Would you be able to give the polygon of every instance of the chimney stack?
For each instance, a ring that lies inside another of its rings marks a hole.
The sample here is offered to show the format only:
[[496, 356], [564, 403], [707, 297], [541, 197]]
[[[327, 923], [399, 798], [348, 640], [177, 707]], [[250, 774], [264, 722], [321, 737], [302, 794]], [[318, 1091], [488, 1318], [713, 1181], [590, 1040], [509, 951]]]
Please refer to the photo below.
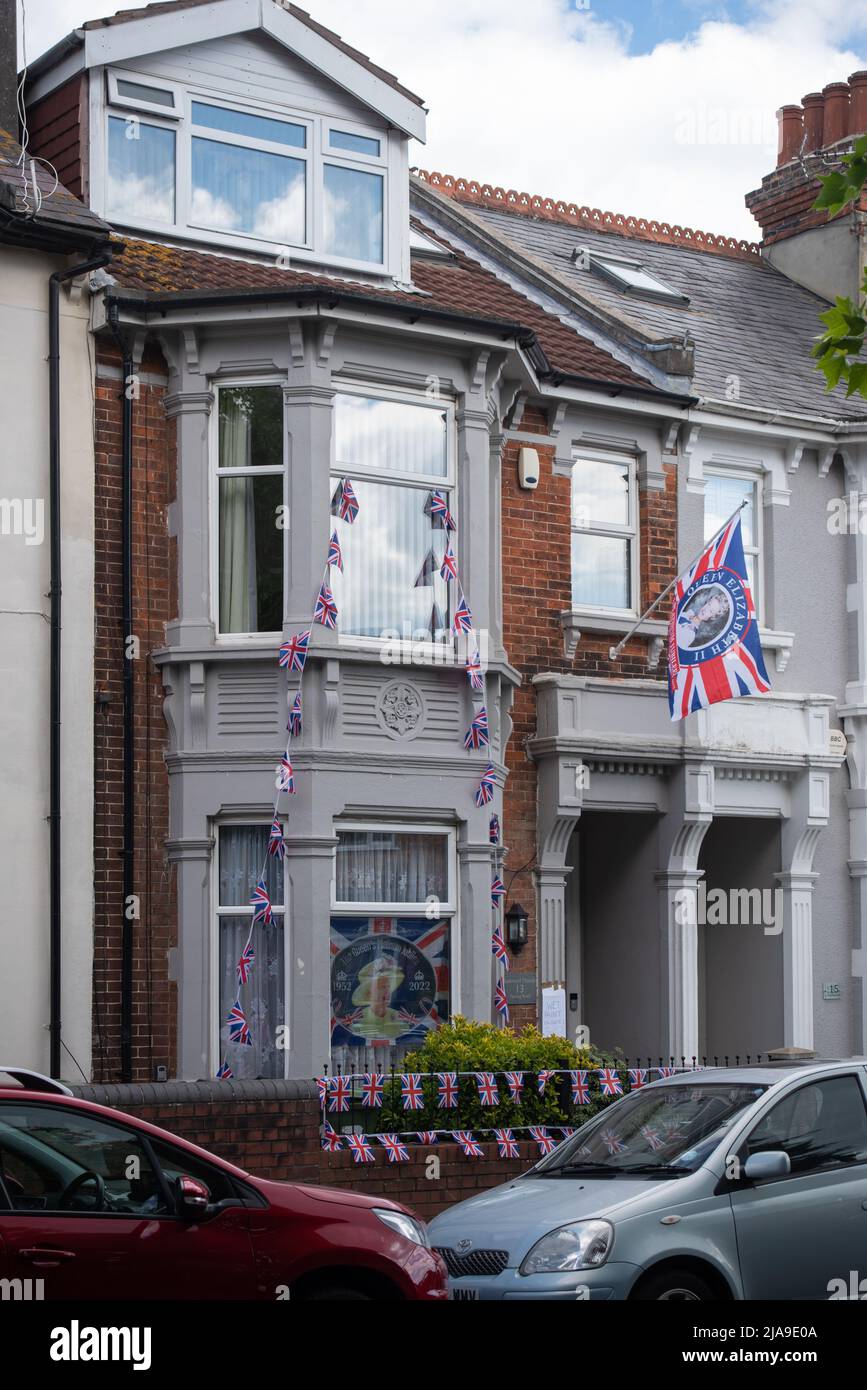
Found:
[[0, 126], [17, 141], [19, 137], [19, 127], [17, 111], [16, 95], [18, 82], [17, 63], [17, 8], [18, 0], [0, 0]]

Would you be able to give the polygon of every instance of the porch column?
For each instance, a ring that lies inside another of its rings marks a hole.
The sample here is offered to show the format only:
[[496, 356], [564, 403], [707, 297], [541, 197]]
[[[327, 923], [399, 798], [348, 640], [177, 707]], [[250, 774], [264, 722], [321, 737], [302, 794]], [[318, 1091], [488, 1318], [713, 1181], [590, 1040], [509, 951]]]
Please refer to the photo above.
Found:
[[671, 781], [670, 808], [661, 825], [661, 870], [657, 873], [660, 956], [661, 1021], [664, 1032], [661, 1043], [663, 1053], [677, 1058], [698, 1056], [699, 1050], [697, 890], [702, 875], [697, 862], [703, 840], [713, 820], [715, 800], [714, 769], [711, 763], [697, 763], [679, 767]]
[[572, 867], [563, 865], [553, 866], [539, 866], [536, 872], [538, 892], [537, 958], [540, 986], [566, 986], [566, 944], [565, 923], [566, 883]]
[[461, 911], [459, 920], [460, 940], [459, 956], [460, 970], [459, 1011], [467, 1017], [489, 1023], [493, 1017], [493, 957], [491, 947], [493, 920], [491, 893], [494, 859], [490, 842], [466, 841], [458, 845]]
[[790, 815], [784, 823], [781, 838], [781, 872], [776, 875], [782, 895], [784, 998], [784, 1044], [811, 1049], [814, 1044], [813, 951], [812, 930], [812, 894], [818, 875], [812, 872], [814, 854], [822, 828], [827, 824], [829, 813], [829, 773], [823, 769], [809, 768], [799, 776], [792, 789]]

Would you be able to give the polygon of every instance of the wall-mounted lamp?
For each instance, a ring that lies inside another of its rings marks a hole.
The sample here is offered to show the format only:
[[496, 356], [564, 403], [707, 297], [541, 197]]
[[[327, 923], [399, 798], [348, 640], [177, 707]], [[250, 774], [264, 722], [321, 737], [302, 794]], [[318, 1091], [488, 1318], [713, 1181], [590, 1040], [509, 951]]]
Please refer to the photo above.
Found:
[[527, 944], [528, 936], [528, 915], [525, 909], [518, 903], [513, 903], [505, 914], [506, 938], [509, 947], [516, 955]]

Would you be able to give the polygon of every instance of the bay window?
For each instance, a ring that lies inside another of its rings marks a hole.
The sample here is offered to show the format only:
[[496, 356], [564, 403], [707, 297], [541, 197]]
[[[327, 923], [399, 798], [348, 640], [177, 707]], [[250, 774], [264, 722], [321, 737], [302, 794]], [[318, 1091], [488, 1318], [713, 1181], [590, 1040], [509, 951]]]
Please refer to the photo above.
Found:
[[742, 539], [749, 583], [758, 616], [761, 622], [762, 607], [760, 484], [758, 477], [747, 473], [735, 473], [728, 470], [715, 472], [706, 466], [705, 515], [705, 541], [710, 540], [727, 521], [742, 502], [747, 502], [740, 513]]
[[284, 549], [287, 534], [282, 525], [285, 489], [283, 394], [280, 384], [221, 387], [218, 392], [218, 433], [216, 479], [217, 628], [220, 635], [278, 633], [282, 630], [284, 603]]
[[581, 457], [575, 459], [572, 470], [572, 607], [579, 609], [591, 608], [623, 613], [633, 612], [636, 600], [636, 556], [637, 508], [634, 461], [628, 459]]

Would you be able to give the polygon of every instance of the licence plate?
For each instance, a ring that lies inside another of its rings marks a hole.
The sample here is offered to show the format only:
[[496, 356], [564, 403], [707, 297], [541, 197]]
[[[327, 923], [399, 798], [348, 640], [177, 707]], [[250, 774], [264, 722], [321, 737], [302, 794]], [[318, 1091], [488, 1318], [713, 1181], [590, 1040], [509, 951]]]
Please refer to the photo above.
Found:
[[452, 1292], [452, 1299], [455, 1301], [475, 1301], [479, 1300], [479, 1290], [476, 1288], [455, 1288]]

